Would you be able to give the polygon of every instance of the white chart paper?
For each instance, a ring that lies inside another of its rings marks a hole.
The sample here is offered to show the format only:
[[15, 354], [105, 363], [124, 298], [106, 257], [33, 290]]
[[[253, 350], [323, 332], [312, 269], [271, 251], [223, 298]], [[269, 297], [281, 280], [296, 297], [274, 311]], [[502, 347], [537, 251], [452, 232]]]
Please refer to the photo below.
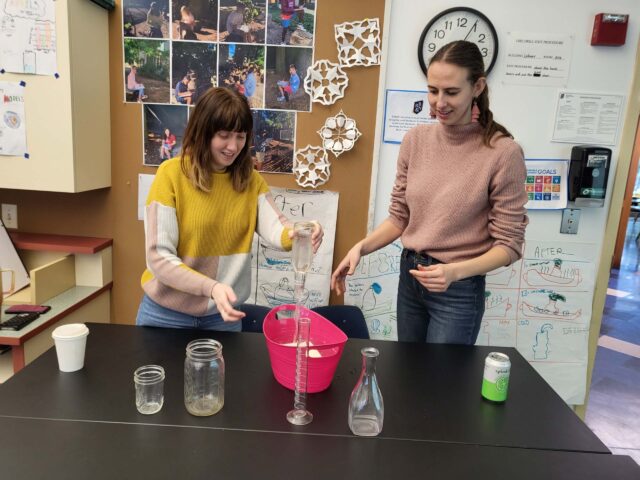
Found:
[[557, 104], [552, 141], [570, 143], [590, 143], [600, 145], [615, 145], [622, 111], [624, 104], [624, 96], [593, 93], [584, 93], [565, 91], [559, 91], [557, 100]]
[[16, 0], [0, 0], [0, 67], [8, 72], [48, 75], [53, 75], [57, 72], [56, 47], [55, 1], [51, 0], [23, 1]]
[[149, 191], [153, 182], [155, 175], [147, 174], [139, 174], [138, 185], [138, 220], [144, 220], [144, 210]]
[[[315, 256], [309, 272], [306, 277], [304, 304], [307, 308], [328, 305], [329, 301], [331, 274], [339, 193], [329, 191], [316, 191], [270, 188], [276, 204], [291, 221], [316, 220], [323, 226], [324, 233], [323, 242]], [[252, 251], [252, 292], [247, 302], [272, 307], [282, 304], [294, 304], [294, 274], [291, 262], [291, 252], [284, 252], [272, 249], [265, 244], [255, 235]]]
[[24, 156], [27, 152], [24, 91], [26, 90], [21, 84], [12, 82], [0, 82], [0, 111], [0, 155], [17, 156]]
[[356, 305], [362, 310], [372, 339], [383, 340], [397, 340], [397, 318], [396, 314], [398, 282], [402, 248], [401, 242], [397, 241], [383, 248], [363, 257], [353, 275], [347, 278], [344, 300], [345, 304]]
[[[488, 273], [486, 277], [485, 311], [476, 345], [515, 347], [568, 404], [584, 404], [588, 355], [588, 343], [595, 272], [595, 244], [530, 241], [525, 246], [524, 258], [514, 264]], [[397, 340], [396, 302], [402, 244], [395, 242], [363, 258], [353, 276], [348, 277], [344, 303], [362, 308], [372, 339]]]
[[565, 86], [568, 78], [573, 40], [571, 36], [566, 34], [561, 34], [509, 32], [507, 39], [506, 67], [503, 82], [513, 84], [539, 86]]

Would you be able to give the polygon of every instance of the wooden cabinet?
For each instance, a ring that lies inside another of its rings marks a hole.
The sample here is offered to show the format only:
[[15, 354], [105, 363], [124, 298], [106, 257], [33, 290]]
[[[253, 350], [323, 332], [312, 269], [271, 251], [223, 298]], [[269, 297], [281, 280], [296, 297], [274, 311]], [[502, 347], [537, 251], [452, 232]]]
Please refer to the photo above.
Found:
[[22, 233], [13, 232], [11, 237], [30, 274], [31, 282], [30, 286], [5, 298], [0, 320], [6, 321], [11, 315], [4, 313], [5, 307], [14, 304], [45, 304], [51, 306], [51, 310], [18, 331], [0, 330], [0, 352], [3, 346], [11, 346], [11, 351], [0, 355], [0, 384], [40, 355], [53, 345], [51, 334], [56, 327], [69, 323], [109, 323], [112, 280], [112, 240], [103, 238]]
[[108, 12], [99, 6], [87, 0], [56, 0], [57, 69], [59, 77], [49, 76], [5, 73], [0, 80], [10, 82], [26, 82], [25, 99], [28, 158], [0, 156], [0, 188], [61, 192], [79, 192], [107, 187], [111, 185], [111, 174], [108, 25]]

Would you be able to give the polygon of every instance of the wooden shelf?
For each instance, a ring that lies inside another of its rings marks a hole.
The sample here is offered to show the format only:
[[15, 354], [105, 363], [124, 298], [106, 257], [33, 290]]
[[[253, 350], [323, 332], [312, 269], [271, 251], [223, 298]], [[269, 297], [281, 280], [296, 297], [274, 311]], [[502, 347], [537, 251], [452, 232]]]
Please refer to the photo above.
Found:
[[112, 245], [114, 240], [105, 238], [63, 235], [14, 232], [10, 232], [9, 234], [17, 249], [22, 250], [61, 252], [76, 254], [94, 254]]

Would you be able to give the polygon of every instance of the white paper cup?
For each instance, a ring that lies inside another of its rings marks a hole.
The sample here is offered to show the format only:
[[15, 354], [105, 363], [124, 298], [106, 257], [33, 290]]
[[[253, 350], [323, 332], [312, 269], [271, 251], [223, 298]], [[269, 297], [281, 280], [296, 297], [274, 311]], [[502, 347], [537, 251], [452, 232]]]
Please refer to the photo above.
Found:
[[69, 324], [58, 327], [52, 333], [55, 344], [60, 372], [73, 372], [82, 369], [84, 364], [86, 341], [89, 331], [85, 324]]

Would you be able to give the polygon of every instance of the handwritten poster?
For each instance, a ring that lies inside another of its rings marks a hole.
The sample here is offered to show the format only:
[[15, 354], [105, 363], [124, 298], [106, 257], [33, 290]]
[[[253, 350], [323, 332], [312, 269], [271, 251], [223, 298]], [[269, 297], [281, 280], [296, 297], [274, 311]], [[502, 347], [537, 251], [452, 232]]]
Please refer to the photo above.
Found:
[[562, 209], [567, 207], [568, 161], [564, 160], [526, 160], [527, 178], [526, 176], [525, 187], [528, 197], [528, 203], [524, 206], [528, 209]]
[[344, 297], [345, 304], [358, 306], [362, 311], [366, 320], [371, 338], [378, 340], [397, 340], [397, 317], [396, 313], [398, 284], [402, 247], [401, 242], [397, 241], [362, 258], [353, 276], [348, 277]]
[[583, 93], [564, 91], [558, 91], [557, 104], [552, 141], [570, 143], [591, 143], [601, 145], [615, 145], [622, 111], [624, 104], [624, 96], [592, 93]]
[[[488, 273], [486, 278], [485, 311], [476, 345], [515, 347], [532, 365], [568, 404], [583, 404], [585, 398], [589, 331], [595, 272], [595, 244], [588, 244], [530, 241], [525, 245], [524, 258], [514, 264]], [[348, 278], [344, 304], [356, 305], [363, 311], [372, 339], [397, 340], [396, 300], [402, 247], [397, 241], [390, 245], [364, 257], [353, 276]]]
[[[328, 305], [330, 292], [330, 281], [334, 246], [339, 193], [329, 191], [314, 191], [271, 188], [276, 205], [291, 221], [316, 220], [323, 226], [324, 234], [322, 245], [314, 256], [313, 262], [306, 277], [304, 303], [307, 308]], [[294, 274], [291, 262], [291, 252], [284, 252], [270, 248], [255, 235], [252, 250], [252, 292], [247, 302], [272, 307], [283, 304], [294, 304]]]
[[566, 34], [532, 33], [509, 32], [507, 38], [507, 60], [503, 82], [513, 84], [539, 86], [564, 86], [568, 79], [573, 40], [571, 36]]
[[156, 175], [146, 174], [138, 174], [138, 211], [138, 220], [144, 220], [144, 211], [148, 194], [154, 179]]
[[510, 266], [501, 268], [489, 273], [486, 282], [485, 312], [477, 343], [479, 345], [514, 346], [521, 353], [568, 404], [583, 404], [585, 396], [589, 331], [595, 272], [594, 256], [597, 248], [594, 244], [560, 243], [530, 241], [526, 244], [523, 259]]
[[24, 88], [20, 83], [0, 82], [0, 117], [0, 155], [17, 156], [24, 156], [27, 152], [26, 133]]
[[56, 51], [56, 37], [55, 4], [53, 0], [26, 1], [22, 0], [0, 0], [0, 67], [8, 72], [47, 75], [53, 75], [57, 72]]
[[401, 143], [404, 134], [412, 128], [420, 124], [435, 123], [436, 119], [431, 119], [429, 114], [430, 108], [427, 99], [427, 91], [386, 90], [386, 95], [385, 104], [383, 141], [386, 143], [393, 143], [397, 144]]

